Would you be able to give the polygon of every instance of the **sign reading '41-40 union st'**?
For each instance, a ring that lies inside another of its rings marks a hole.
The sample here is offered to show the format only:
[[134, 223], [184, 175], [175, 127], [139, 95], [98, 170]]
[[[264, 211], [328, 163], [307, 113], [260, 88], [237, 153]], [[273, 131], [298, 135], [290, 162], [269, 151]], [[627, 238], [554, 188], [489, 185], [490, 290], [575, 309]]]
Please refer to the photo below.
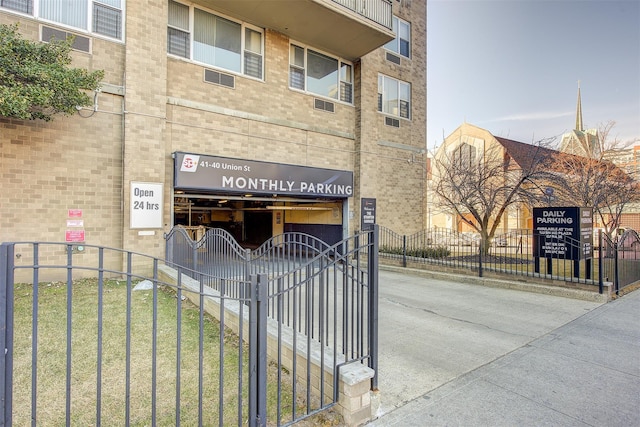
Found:
[[571, 260], [577, 260], [591, 258], [593, 251], [593, 215], [592, 208], [572, 207], [547, 207], [533, 209], [533, 252], [535, 257], [546, 258], [557, 258]]
[[347, 198], [353, 196], [353, 172], [303, 166], [273, 163], [178, 152], [173, 154], [175, 159], [174, 178], [174, 188], [182, 190], [201, 190], [228, 193], [302, 196], [306, 197]]

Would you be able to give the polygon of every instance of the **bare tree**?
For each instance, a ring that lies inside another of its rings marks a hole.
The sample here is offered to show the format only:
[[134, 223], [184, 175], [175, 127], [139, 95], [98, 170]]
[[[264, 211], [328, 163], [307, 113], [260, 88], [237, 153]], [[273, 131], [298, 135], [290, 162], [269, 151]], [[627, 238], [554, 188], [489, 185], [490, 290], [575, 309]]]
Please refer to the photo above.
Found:
[[611, 136], [615, 122], [609, 122], [599, 127], [596, 139], [596, 146], [587, 152], [587, 156], [578, 156], [564, 153], [556, 157], [552, 169], [556, 171], [556, 182], [558, 202], [562, 204], [567, 204], [593, 207], [594, 213], [610, 238], [614, 237], [613, 233], [620, 225], [621, 216], [629, 204], [640, 201], [640, 186], [638, 182], [638, 177], [626, 172], [623, 165], [617, 167], [616, 163], [624, 163], [622, 157], [630, 145], [638, 140], [623, 142]]
[[542, 141], [535, 146], [501, 138], [496, 138], [499, 143], [489, 145], [478, 154], [473, 147], [463, 143], [457, 146], [453, 151], [447, 152], [443, 149], [435, 156], [434, 181], [434, 192], [436, 196], [436, 204], [448, 211], [454, 213], [463, 221], [479, 233], [481, 237], [483, 252], [487, 254], [491, 242], [505, 213], [511, 205], [523, 203], [531, 205], [542, 196], [540, 186], [536, 183], [548, 179], [549, 175], [544, 165], [548, 163], [552, 151], [541, 146], [548, 141]]

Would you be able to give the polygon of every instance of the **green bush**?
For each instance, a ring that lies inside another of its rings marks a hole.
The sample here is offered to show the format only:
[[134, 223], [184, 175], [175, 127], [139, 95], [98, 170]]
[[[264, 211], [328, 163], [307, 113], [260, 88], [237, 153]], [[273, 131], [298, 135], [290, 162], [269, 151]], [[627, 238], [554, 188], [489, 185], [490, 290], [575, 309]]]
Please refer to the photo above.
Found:
[[[443, 246], [436, 246], [432, 247], [428, 247], [407, 250], [406, 255], [408, 256], [422, 258], [444, 258], [450, 256], [451, 252], [447, 247]], [[379, 252], [383, 253], [399, 255], [403, 255], [403, 249], [400, 247], [384, 246], [379, 247]]]
[[401, 247], [385, 246], [380, 246], [379, 248], [379, 252], [389, 254], [402, 255], [403, 252]]
[[76, 112], [77, 107], [92, 106], [94, 101], [86, 92], [98, 89], [100, 80], [105, 76], [102, 70], [90, 72], [84, 69], [70, 67], [72, 60], [70, 52], [72, 40], [53, 40], [49, 43], [41, 43], [21, 38], [17, 25], [0, 25], [0, 116], [28, 120], [41, 119], [47, 121], [52, 120], [54, 114], [60, 113], [70, 115]]

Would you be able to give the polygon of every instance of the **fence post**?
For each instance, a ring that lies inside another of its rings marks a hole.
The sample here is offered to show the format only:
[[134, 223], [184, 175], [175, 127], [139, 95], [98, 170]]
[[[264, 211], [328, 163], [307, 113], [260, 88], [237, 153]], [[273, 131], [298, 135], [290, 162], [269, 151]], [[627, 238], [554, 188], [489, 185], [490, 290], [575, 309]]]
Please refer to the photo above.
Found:
[[405, 235], [403, 235], [403, 267], [407, 267], [407, 258], [406, 260], [407, 252], [407, 242], [406, 244], [407, 236]]
[[480, 240], [479, 263], [478, 264], [478, 271], [479, 277], [483, 277], [483, 261], [484, 243], [482, 237]]
[[[246, 278], [247, 278], [251, 277], [249, 276], [255, 272], [253, 271], [252, 270], [252, 254], [251, 249], [246, 248], [244, 254], [244, 269], [245, 269], [244, 273]], [[256, 274], [259, 270], [260, 269], [255, 269]]]
[[374, 225], [373, 231], [369, 236], [370, 241], [369, 248], [368, 272], [369, 286], [369, 306], [368, 310], [369, 314], [369, 341], [370, 367], [375, 372], [371, 381], [371, 387], [374, 391], [378, 389], [378, 279], [379, 257], [378, 253], [379, 245], [379, 225]]
[[163, 236], [165, 240], [165, 260], [169, 262], [169, 263], [173, 261], [173, 255], [170, 251], [170, 245], [171, 245], [168, 233], [164, 233]]
[[[196, 241], [192, 241], [192, 259], [193, 264], [190, 269], [194, 272], [200, 271], [198, 269], [198, 242]], [[189, 275], [193, 275], [193, 273]]]
[[617, 296], [618, 294], [619, 296], [619, 252], [618, 241], [617, 241], [613, 243], [614, 253], [614, 288]]
[[251, 295], [249, 315], [249, 385], [248, 396], [249, 404], [248, 423], [250, 427], [266, 427], [267, 361], [267, 320], [268, 300], [267, 296], [268, 278], [266, 274], [255, 275], [251, 276]]
[[599, 294], [603, 294], [603, 244], [602, 231], [600, 228], [598, 231], [599, 248], [598, 259], [598, 265], [599, 275], [598, 279], [599, 285]]
[[0, 421], [0, 426], [12, 426], [12, 384], [13, 362], [13, 303], [14, 299], [13, 294], [13, 270], [14, 248], [13, 244], [3, 244], [0, 245], [0, 272], [5, 273], [0, 275], [0, 319], [0, 403], [2, 407], [2, 411]]

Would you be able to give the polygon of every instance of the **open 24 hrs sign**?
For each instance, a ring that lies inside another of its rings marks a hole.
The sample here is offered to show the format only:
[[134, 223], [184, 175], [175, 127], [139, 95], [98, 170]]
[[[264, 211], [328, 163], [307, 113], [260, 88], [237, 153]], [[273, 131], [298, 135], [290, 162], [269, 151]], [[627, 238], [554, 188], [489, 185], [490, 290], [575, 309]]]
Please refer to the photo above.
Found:
[[131, 182], [130, 205], [130, 229], [137, 229], [162, 228], [163, 224], [163, 183]]

